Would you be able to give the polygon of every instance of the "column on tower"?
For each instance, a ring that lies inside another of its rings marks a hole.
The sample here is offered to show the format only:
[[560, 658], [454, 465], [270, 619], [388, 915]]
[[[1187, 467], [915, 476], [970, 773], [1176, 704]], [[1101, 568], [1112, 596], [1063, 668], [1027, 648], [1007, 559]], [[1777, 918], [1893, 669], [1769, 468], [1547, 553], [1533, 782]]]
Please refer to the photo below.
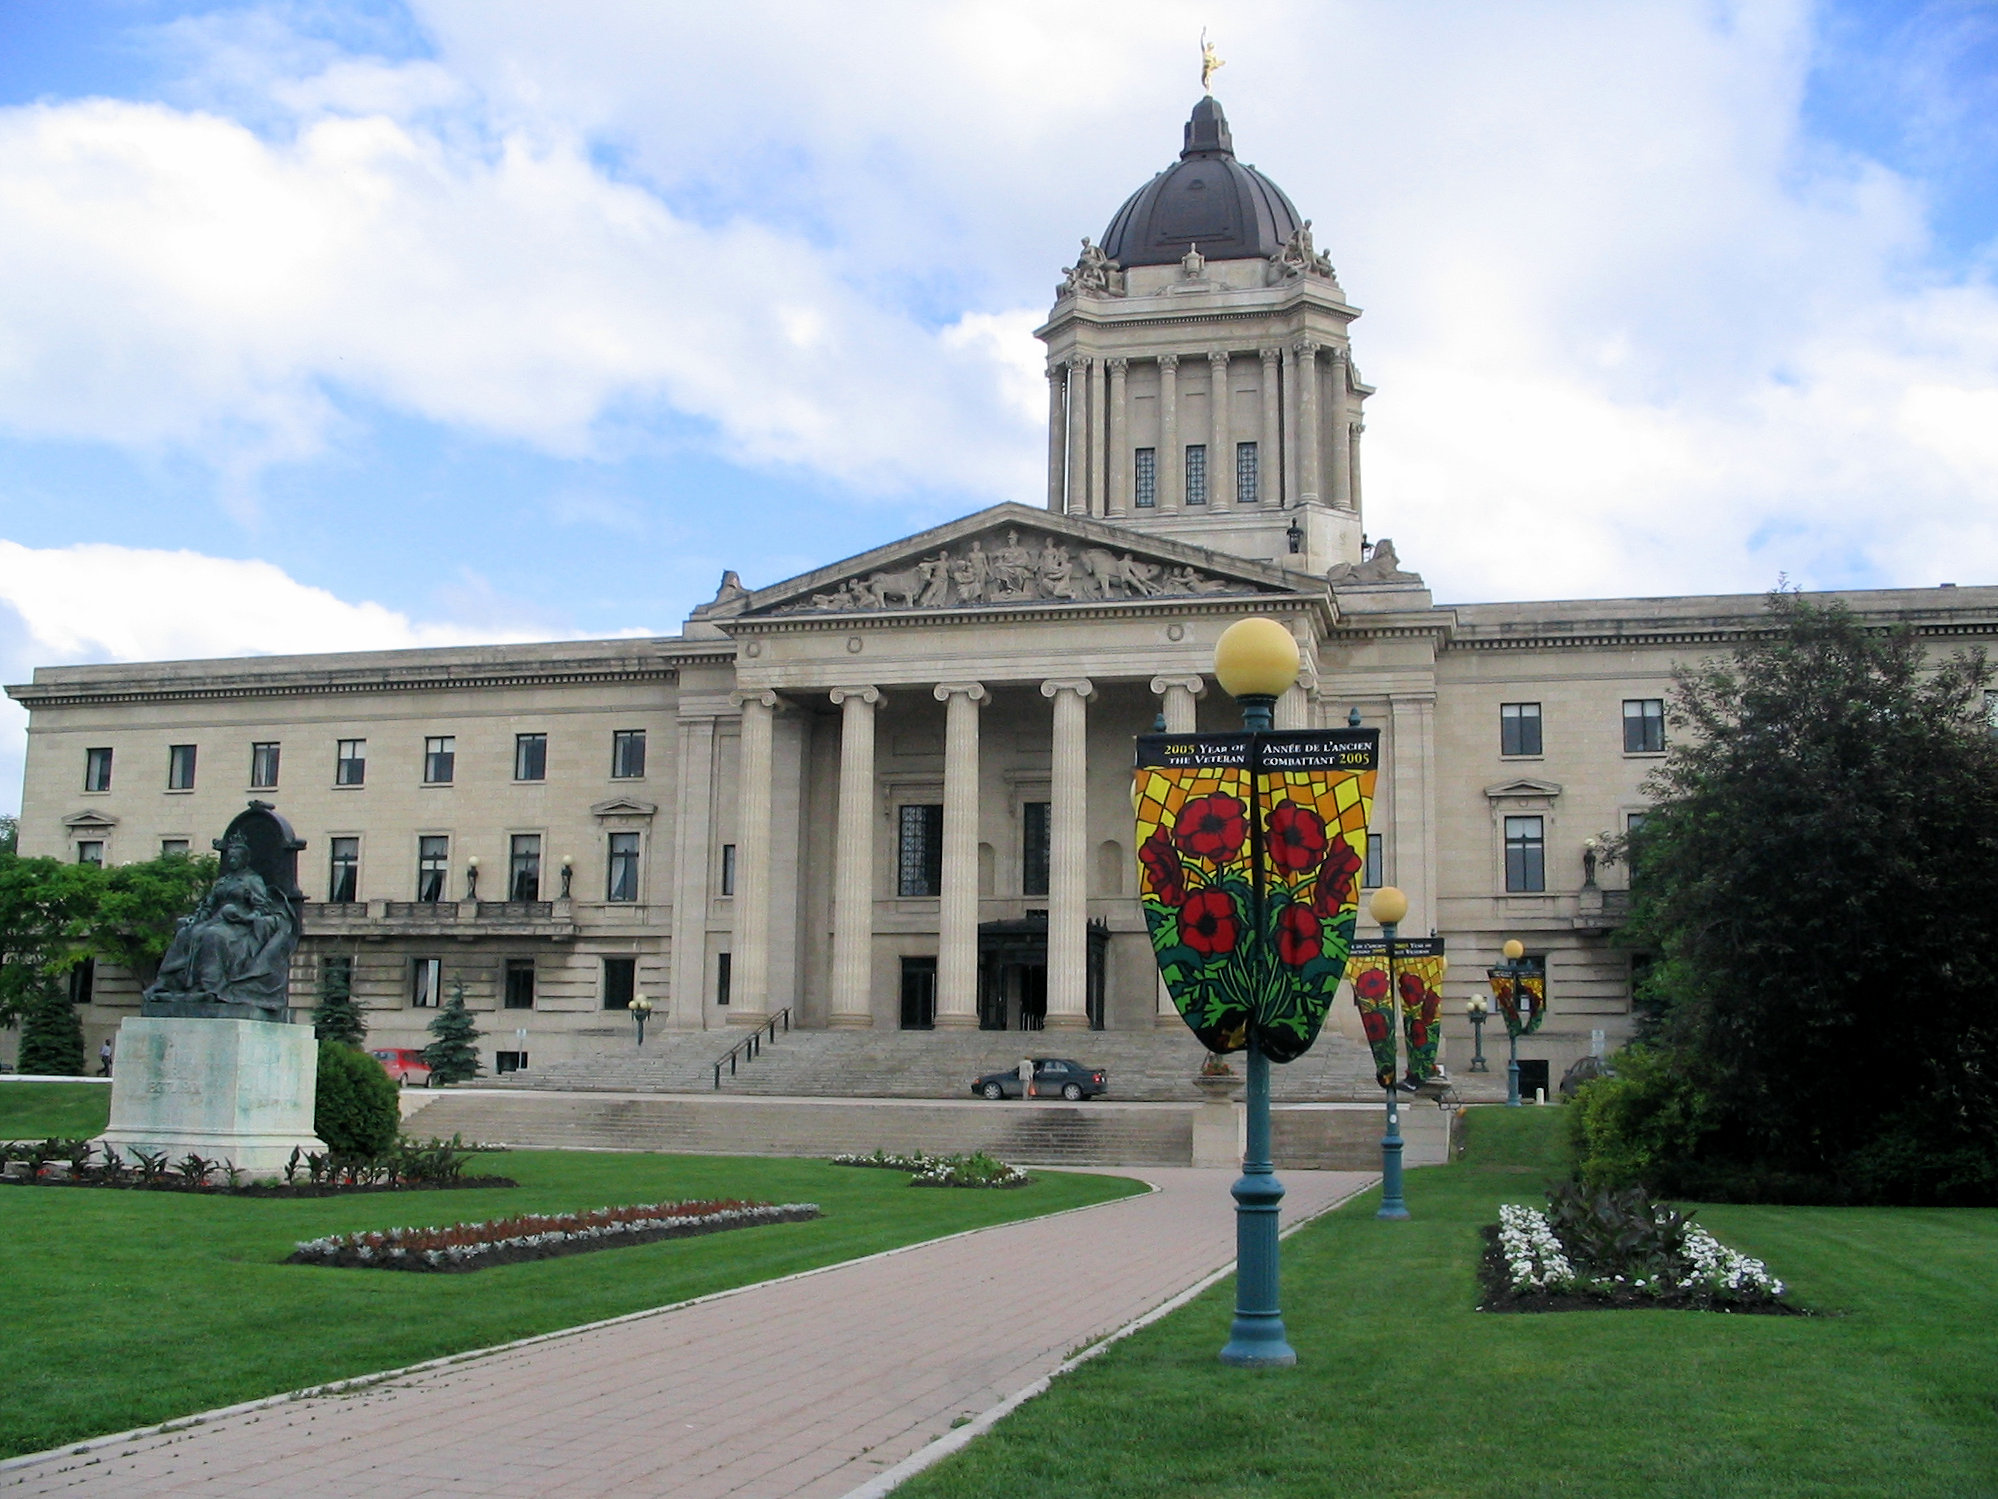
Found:
[[1281, 453], [1280, 350], [1272, 345], [1258, 349], [1261, 362], [1261, 397], [1262, 427], [1259, 450], [1259, 494], [1283, 504], [1286, 481]]
[[1320, 462], [1320, 444], [1318, 387], [1319, 379], [1317, 356], [1319, 345], [1314, 341], [1302, 338], [1295, 345], [1298, 386], [1299, 456], [1301, 475], [1299, 498], [1302, 503], [1316, 503], [1320, 498], [1323, 481]]
[[1177, 510], [1181, 508], [1184, 470], [1178, 436], [1177, 397], [1177, 371], [1179, 360], [1177, 355], [1167, 354], [1159, 357], [1160, 381], [1160, 438], [1156, 461], [1157, 497], [1158, 509]]
[[871, 996], [874, 836], [872, 805], [875, 793], [875, 711], [883, 696], [875, 686], [833, 688], [829, 698], [843, 710], [835, 863], [833, 963], [830, 1023], [835, 1028], [863, 1028], [873, 1025]]
[[1217, 505], [1234, 503], [1236, 496], [1236, 472], [1231, 417], [1231, 395], [1229, 387], [1230, 355], [1224, 351], [1208, 354], [1210, 375], [1211, 447], [1208, 467], [1211, 502]]
[[1104, 496], [1106, 460], [1107, 415], [1106, 390], [1107, 360], [1096, 359], [1091, 362], [1089, 405], [1089, 495], [1083, 510], [1083, 514], [1100, 515], [1105, 511]]
[[777, 699], [774, 690], [739, 691], [731, 695], [741, 711], [740, 780], [731, 990], [729, 1024], [760, 1025], [769, 1017], [773, 723]]
[[1071, 356], [1068, 361], [1067, 431], [1068, 435], [1066, 514], [1085, 514], [1088, 507], [1087, 374], [1092, 361], [1082, 356]]
[[[1167, 731], [1173, 733], [1194, 733], [1197, 727], [1196, 701], [1205, 691], [1204, 679], [1198, 675], [1182, 676], [1156, 676], [1151, 681], [1151, 692], [1162, 697], [1162, 713]], [[1163, 978], [1159, 977], [1155, 1023], [1159, 1026], [1176, 1026], [1180, 1024], [1178, 1012]]]
[[1050, 399], [1048, 425], [1048, 509], [1058, 513], [1065, 510], [1066, 383], [1067, 371], [1063, 362], [1051, 362], [1047, 369]]
[[1284, 366], [1282, 384], [1284, 439], [1284, 505], [1294, 507], [1300, 502], [1301, 486], [1299, 435], [1298, 368], [1296, 351], [1294, 346], [1283, 349]]
[[938, 984], [935, 1023], [938, 1028], [975, 1028], [978, 1023], [978, 872], [980, 703], [989, 698], [985, 688], [978, 682], [936, 684], [933, 696], [946, 704], [942, 870], [939, 916]]
[[1328, 424], [1331, 444], [1330, 504], [1343, 509], [1354, 509], [1350, 476], [1350, 453], [1348, 383], [1348, 356], [1343, 349], [1332, 347], [1326, 351], [1330, 378], [1330, 412]]
[[1044, 680], [1041, 693], [1054, 701], [1050, 816], [1048, 962], [1045, 1025], [1050, 1028], [1083, 1028], [1087, 1026], [1087, 907], [1086, 702], [1095, 689], [1088, 679]]
[[1127, 383], [1128, 359], [1114, 358], [1107, 361], [1110, 381], [1108, 416], [1108, 471], [1102, 513], [1112, 516], [1124, 515], [1130, 503], [1129, 457], [1130, 453]]

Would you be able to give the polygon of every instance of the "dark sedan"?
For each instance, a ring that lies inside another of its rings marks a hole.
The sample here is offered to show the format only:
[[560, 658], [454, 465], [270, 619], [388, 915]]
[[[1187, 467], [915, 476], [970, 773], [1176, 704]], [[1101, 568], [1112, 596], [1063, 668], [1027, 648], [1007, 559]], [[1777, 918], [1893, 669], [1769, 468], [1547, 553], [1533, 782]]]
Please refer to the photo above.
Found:
[[[1100, 1095], [1107, 1090], [1107, 1072], [1100, 1068], [1090, 1068], [1068, 1059], [1038, 1058], [1033, 1060], [1035, 1097], [1060, 1097], [1072, 1102]], [[971, 1082], [971, 1093], [991, 1100], [1022, 1097], [1022, 1085], [1016, 1068], [989, 1073]]]

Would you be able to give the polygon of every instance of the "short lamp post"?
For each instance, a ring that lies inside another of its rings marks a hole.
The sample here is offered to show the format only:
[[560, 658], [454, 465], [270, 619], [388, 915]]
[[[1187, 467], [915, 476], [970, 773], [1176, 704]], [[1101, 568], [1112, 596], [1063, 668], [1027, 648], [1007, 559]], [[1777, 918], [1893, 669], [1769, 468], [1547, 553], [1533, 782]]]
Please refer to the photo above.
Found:
[[1482, 1050], [1482, 1030], [1489, 1016], [1489, 1005], [1482, 996], [1474, 996], [1466, 1002], [1465, 1012], [1474, 1032], [1474, 1056], [1469, 1065], [1469, 1071], [1476, 1073], [1487, 1073], [1489, 1069]]
[[476, 902], [477, 894], [478, 873], [480, 866], [479, 856], [473, 855], [467, 859], [466, 882], [466, 900]]
[[654, 1008], [654, 1003], [639, 993], [628, 1004], [636, 1025], [637, 1045], [642, 1047], [644, 1039], [646, 1022]]
[[[1504, 961], [1500, 966], [1507, 980], [1514, 1014], [1519, 1015], [1520, 978], [1523, 972], [1521, 961], [1524, 955], [1523, 943], [1511, 938], [1502, 947]], [[1518, 1024], [1508, 1024], [1509, 1056], [1507, 1071], [1507, 1107], [1521, 1107], [1517, 1053]]]
[[[1386, 1132], [1381, 1142], [1382, 1156], [1383, 1197], [1377, 1218], [1402, 1221], [1410, 1217], [1403, 1190], [1403, 1141], [1399, 1129], [1399, 1086], [1394, 1074], [1399, 1071], [1398, 1061], [1390, 1070], [1390, 1080], [1386, 1092]], [[1370, 898], [1369, 913], [1382, 929], [1391, 1006], [1389, 1036], [1389, 1047], [1398, 1047], [1401, 1028], [1400, 1002], [1395, 965], [1395, 946], [1398, 926], [1407, 916], [1408, 900], [1397, 887], [1383, 886]]]
[[[1246, 1049], [1246, 1144], [1242, 1173], [1231, 1190], [1237, 1205], [1237, 1302], [1229, 1340], [1218, 1356], [1223, 1363], [1239, 1367], [1286, 1367], [1296, 1364], [1296, 1353], [1289, 1345], [1279, 1306], [1279, 1217], [1284, 1188], [1275, 1175], [1271, 1158], [1270, 1065], [1252, 1025]], [[1268, 618], [1252, 617], [1235, 622], [1219, 637], [1215, 653], [1215, 673], [1220, 686], [1240, 703], [1245, 727], [1252, 735], [1272, 730], [1274, 702], [1296, 682], [1301, 658], [1295, 639], [1281, 624]], [[1260, 876], [1257, 872], [1255, 922], [1262, 928]]]

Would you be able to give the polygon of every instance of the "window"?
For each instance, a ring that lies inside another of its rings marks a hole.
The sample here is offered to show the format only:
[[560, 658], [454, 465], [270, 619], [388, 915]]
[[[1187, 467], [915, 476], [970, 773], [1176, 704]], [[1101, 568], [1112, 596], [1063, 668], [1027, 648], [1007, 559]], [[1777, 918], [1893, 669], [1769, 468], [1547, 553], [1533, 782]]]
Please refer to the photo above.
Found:
[[500, 1050], [495, 1053], [495, 1074], [505, 1074], [527, 1069], [529, 1062], [529, 1054], [525, 1051]]
[[1254, 442], [1241, 442], [1236, 444], [1236, 502], [1243, 504], [1253, 504], [1259, 501], [1259, 455], [1258, 444]]
[[1145, 447], [1134, 450], [1134, 508], [1155, 508], [1157, 500], [1157, 454], [1155, 448]]
[[366, 761], [366, 739], [345, 739], [337, 741], [335, 786], [361, 786], [365, 784]]
[[328, 901], [334, 903], [349, 903], [358, 901], [359, 837], [333, 837], [329, 839], [329, 886]]
[[430, 736], [425, 739], [423, 778], [424, 784], [439, 785], [450, 784], [454, 781], [455, 765], [455, 736]]
[[937, 975], [937, 958], [933, 956], [903, 956], [901, 960], [901, 1029], [934, 1030], [935, 1020]]
[[424, 835], [419, 837], [419, 865], [416, 900], [423, 903], [435, 903], [444, 900], [449, 873], [449, 837], [444, 835]]
[[516, 734], [516, 748], [514, 770], [514, 780], [519, 781], [543, 781], [546, 775], [547, 737], [545, 733]]
[[1541, 708], [1539, 703], [1501, 703], [1501, 755], [1506, 756], [1538, 756], [1543, 754]]
[[1022, 807], [1022, 895], [1045, 896], [1049, 889], [1050, 805], [1045, 802], [1027, 802]]
[[646, 732], [642, 730], [620, 730], [613, 733], [612, 779], [640, 779], [646, 775]]
[[603, 963], [603, 1009], [608, 1010], [628, 1010], [636, 993], [635, 984], [636, 958], [604, 958]]
[[438, 1007], [441, 1002], [441, 960], [434, 958], [415, 958], [412, 964], [412, 1006], [420, 1008]]
[[732, 897], [736, 892], [737, 844], [724, 844], [721, 849], [720, 895]]
[[189, 744], [170, 746], [167, 788], [171, 790], [192, 790], [195, 784], [197, 746]]
[[104, 842], [100, 840], [87, 840], [76, 843], [77, 863], [100, 866], [104, 863]]
[[931, 897], [940, 895], [941, 883], [943, 809], [941, 804], [903, 805], [899, 810], [898, 895], [904, 897]]
[[252, 744], [252, 756], [250, 774], [250, 785], [252, 789], [274, 789], [279, 785], [280, 751], [280, 742], [257, 742]]
[[68, 972], [68, 995], [71, 1004], [86, 1004], [91, 1002], [94, 992], [94, 958], [86, 957]]
[[1538, 816], [1506, 816], [1504, 820], [1505, 854], [1505, 887], [1508, 892], [1540, 892], [1545, 890], [1545, 862], [1544, 819]]
[[1623, 701], [1624, 752], [1628, 754], [1662, 752], [1664, 748], [1664, 704], [1659, 698]]
[[539, 835], [512, 835], [510, 842], [509, 899], [516, 901], [537, 901], [540, 897], [540, 873], [541, 839]]
[[1184, 503], [1188, 506], [1206, 505], [1207, 501], [1207, 450], [1205, 444], [1191, 444], [1186, 447], [1184, 456], [1185, 468], [1185, 482]]
[[102, 792], [111, 790], [112, 780], [113, 750], [108, 747], [86, 749], [86, 766], [83, 789], [88, 792]]
[[1378, 889], [1384, 885], [1384, 836], [1377, 833], [1368, 833], [1362, 880], [1363, 888]]
[[167, 838], [160, 841], [160, 857], [190, 857], [190, 839]]
[[731, 1001], [732, 971], [732, 954], [728, 952], [718, 954], [717, 973], [716, 1002], [718, 1006], [728, 1006]]
[[639, 897], [639, 875], [640, 835], [636, 832], [616, 832], [609, 834], [607, 900], [613, 902], [636, 902]]
[[504, 968], [504, 1008], [511, 1010], [530, 1010], [534, 1008], [535, 990], [535, 967], [532, 959], [507, 959]]

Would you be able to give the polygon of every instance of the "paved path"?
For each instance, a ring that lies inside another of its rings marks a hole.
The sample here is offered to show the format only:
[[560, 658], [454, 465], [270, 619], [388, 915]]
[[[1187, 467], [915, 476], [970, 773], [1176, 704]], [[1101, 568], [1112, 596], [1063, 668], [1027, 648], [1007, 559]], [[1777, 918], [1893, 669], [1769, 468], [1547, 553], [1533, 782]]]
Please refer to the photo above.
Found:
[[[1228, 1264], [1234, 1254], [1230, 1172], [1145, 1167], [1139, 1174], [1162, 1190], [1038, 1221], [1007, 1225], [366, 1386], [219, 1417], [202, 1425], [0, 1470], [0, 1495], [207, 1496], [362, 1499], [476, 1495], [507, 1498], [843, 1496], [946, 1432], [954, 1420], [983, 1412], [1050, 1372], [1078, 1346], [1112, 1331]], [[1286, 1171], [1285, 1221], [1312, 1215], [1373, 1180], [1364, 1173]]]

